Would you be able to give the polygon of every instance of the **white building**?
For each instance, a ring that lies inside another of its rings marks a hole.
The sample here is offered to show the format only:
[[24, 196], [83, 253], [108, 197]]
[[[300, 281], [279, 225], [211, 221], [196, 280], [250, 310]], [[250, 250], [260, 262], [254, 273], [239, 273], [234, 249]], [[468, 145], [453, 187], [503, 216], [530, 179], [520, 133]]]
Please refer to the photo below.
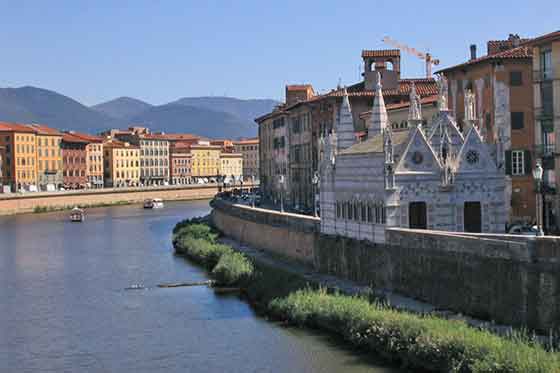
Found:
[[471, 92], [466, 118], [469, 125], [466, 134], [461, 133], [447, 108], [447, 84], [443, 77], [440, 81], [439, 110], [429, 131], [421, 128], [421, 105], [414, 88], [411, 93], [408, 128], [396, 131], [389, 126], [380, 83], [377, 84], [366, 140], [357, 144], [350, 134], [353, 127], [351, 109], [347, 95], [343, 99], [335, 133], [330, 134], [323, 142], [323, 154], [321, 165], [320, 205], [321, 209], [321, 232], [385, 243], [385, 227], [398, 227], [452, 231], [485, 232], [504, 232], [506, 220], [505, 197], [505, 178], [501, 142], [494, 146], [484, 143], [475, 124], [474, 96]]

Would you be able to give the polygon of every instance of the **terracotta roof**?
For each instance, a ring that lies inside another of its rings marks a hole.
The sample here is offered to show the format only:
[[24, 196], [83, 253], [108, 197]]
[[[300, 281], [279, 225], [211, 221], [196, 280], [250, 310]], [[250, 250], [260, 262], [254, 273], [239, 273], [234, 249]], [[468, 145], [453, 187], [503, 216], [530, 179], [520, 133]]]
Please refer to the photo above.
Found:
[[[382, 92], [384, 97], [393, 96], [409, 96], [411, 87], [413, 81], [415, 85], [417, 94], [421, 96], [427, 96], [436, 95], [438, 91], [437, 85], [435, 79], [429, 78], [416, 78], [412, 79], [399, 79], [399, 88], [389, 89], [383, 89]], [[362, 96], [369, 97], [374, 97], [374, 90], [364, 90], [364, 82], [361, 82], [347, 88], [348, 95], [351, 97], [358, 97]], [[338, 89], [327, 94], [324, 96], [337, 97], [343, 97], [343, 89]]]
[[26, 126], [27, 126], [34, 129], [38, 135], [55, 136], [61, 136], [63, 135], [59, 130], [48, 127], [44, 125], [38, 124], [26, 124]]
[[126, 143], [122, 141], [113, 139], [111, 139], [104, 142], [104, 147], [115, 148], [137, 149], [139, 149], [139, 146], [136, 146], [132, 144], [128, 143], [128, 146], [125, 145]]
[[503, 52], [483, 56], [466, 62], [458, 65], [452, 66], [438, 71], [435, 73], [439, 73], [458, 69], [484, 62], [489, 62], [497, 60], [508, 59], [514, 60], [519, 59], [532, 59], [532, 49], [526, 46], [521, 46], [516, 48], [510, 49]]
[[[353, 145], [348, 148], [341, 151], [340, 154], [355, 154], [374, 153], [378, 153], [383, 152], [384, 140], [383, 134], [377, 134], [371, 138]], [[403, 144], [408, 140], [410, 135], [410, 131], [403, 131], [393, 132], [392, 137], [392, 142], [394, 146]]]
[[75, 137], [80, 138], [91, 143], [102, 143], [104, 140], [104, 138], [99, 136], [82, 133], [73, 131], [68, 132]]
[[259, 138], [252, 138], [248, 139], [243, 139], [232, 142], [234, 143], [234, 145], [254, 144], [258, 144], [259, 142]]
[[156, 133], [149, 135], [155, 138], [157, 138], [166, 140], [171, 141], [192, 140], [196, 140], [203, 139], [203, 137], [191, 134], [172, 134]]
[[296, 85], [286, 85], [286, 89], [290, 91], [294, 91], [303, 90], [313, 89], [312, 85], [310, 84], [304, 84], [300, 85], [294, 84]]
[[551, 41], [556, 41], [560, 40], [560, 30], [559, 30], [531, 39], [527, 40], [523, 42], [523, 45], [527, 45], [531, 46], [533, 45], [537, 45]]
[[487, 53], [488, 55], [502, 52], [511, 49], [516, 48], [515, 42], [520, 43], [516, 46], [518, 46], [523, 43], [528, 41], [532, 39], [524, 38], [520, 38], [516, 39], [512, 38], [513, 39], [501, 40], [491, 40], [487, 42]]
[[375, 57], [400, 57], [400, 50], [398, 49], [385, 49], [383, 50], [362, 50], [362, 58]]
[[[386, 104], [386, 109], [387, 111], [396, 110], [404, 108], [408, 108], [410, 106], [410, 102], [402, 102], [404, 103], [400, 103]], [[420, 99], [421, 104], [424, 105], [433, 104], [437, 103], [438, 99], [438, 95], [432, 95], [430, 96], [424, 97]], [[364, 112], [359, 115], [360, 118], [363, 119], [371, 114], [371, 110]]]
[[0, 132], [20, 132], [31, 133], [35, 133], [37, 132], [33, 129], [28, 127], [22, 124], [3, 122], [0, 122]]
[[62, 141], [68, 143], [74, 143], [89, 144], [90, 142], [82, 138], [70, 133], [64, 133], [62, 137]]

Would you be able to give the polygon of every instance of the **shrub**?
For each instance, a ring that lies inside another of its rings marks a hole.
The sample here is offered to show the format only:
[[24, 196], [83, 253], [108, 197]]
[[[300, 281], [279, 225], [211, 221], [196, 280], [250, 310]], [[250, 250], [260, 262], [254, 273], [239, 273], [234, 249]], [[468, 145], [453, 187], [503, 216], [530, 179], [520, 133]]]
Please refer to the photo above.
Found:
[[232, 249], [228, 246], [214, 243], [208, 240], [195, 238], [190, 235], [186, 235], [179, 238], [176, 243], [176, 248], [179, 253], [184, 254], [193, 260], [204, 265], [206, 268], [211, 270], [218, 262], [221, 256], [232, 251]]
[[254, 271], [253, 265], [249, 259], [247, 259], [242, 253], [231, 251], [223, 254], [220, 258], [217, 264], [212, 271], [212, 273], [219, 285], [239, 285], [248, 283]]
[[298, 291], [285, 298], [273, 300], [270, 304], [270, 309], [273, 314], [282, 315], [289, 321], [297, 324], [323, 328], [337, 333], [356, 346], [363, 347], [390, 358], [399, 360], [406, 366], [434, 371], [446, 372], [557, 372], [560, 368], [559, 355], [547, 352], [539, 346], [532, 345], [522, 340], [502, 338], [489, 332], [471, 328], [464, 322], [441, 319], [431, 316], [422, 316], [394, 310], [378, 304], [370, 304], [367, 300], [356, 297], [328, 294], [323, 290], [316, 291], [308, 289]]

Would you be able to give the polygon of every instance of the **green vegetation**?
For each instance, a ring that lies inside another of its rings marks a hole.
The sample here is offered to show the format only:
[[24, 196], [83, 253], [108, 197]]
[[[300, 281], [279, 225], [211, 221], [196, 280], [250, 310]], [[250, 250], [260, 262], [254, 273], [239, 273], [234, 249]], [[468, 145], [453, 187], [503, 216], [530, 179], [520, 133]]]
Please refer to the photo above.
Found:
[[62, 206], [37, 206], [33, 208], [33, 213], [42, 213], [69, 210], [73, 209], [74, 207], [78, 207], [83, 209], [90, 208], [106, 207], [131, 204], [130, 202], [126, 201], [116, 201], [114, 202], [105, 203], [85, 204], [70, 205]]
[[439, 372], [560, 372], [560, 356], [555, 352], [545, 351], [541, 346], [520, 334], [506, 338], [468, 326], [465, 322], [439, 318], [432, 315], [420, 315], [393, 309], [380, 303], [372, 302], [365, 297], [355, 297], [329, 293], [315, 284], [311, 284], [299, 275], [282, 269], [258, 262], [252, 263], [247, 257], [228, 246], [215, 243], [219, 234], [208, 227], [202, 229], [200, 221], [182, 222], [181, 227], [174, 231], [174, 241], [177, 251], [206, 266], [217, 280], [219, 284], [240, 286], [251, 302], [276, 318], [300, 326], [322, 329], [341, 336], [354, 347], [377, 354], [408, 369]]
[[220, 258], [217, 264], [212, 270], [212, 274], [215, 278], [218, 284], [239, 285], [248, 283], [254, 271], [253, 263], [247, 259], [244, 255], [238, 252], [231, 251], [229, 252], [225, 252]]

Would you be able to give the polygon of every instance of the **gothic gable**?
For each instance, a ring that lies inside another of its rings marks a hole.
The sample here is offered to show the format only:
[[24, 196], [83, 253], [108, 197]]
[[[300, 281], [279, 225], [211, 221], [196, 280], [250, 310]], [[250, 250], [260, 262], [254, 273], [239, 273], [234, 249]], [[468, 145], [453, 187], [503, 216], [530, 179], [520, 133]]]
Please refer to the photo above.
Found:
[[481, 172], [486, 173], [486, 172], [494, 174], [497, 172], [496, 164], [490, 152], [489, 145], [484, 143], [478, 131], [475, 126], [472, 126], [466, 136], [465, 142], [462, 147], [457, 158], [457, 173]]
[[414, 129], [409, 141], [400, 159], [396, 168], [395, 174], [416, 173], [439, 173], [441, 169], [441, 165], [436, 155], [424, 135], [421, 129], [417, 127]]
[[443, 139], [449, 139], [452, 148], [458, 152], [464, 142], [464, 138], [457, 126], [454, 120], [448, 112], [440, 111], [437, 116], [432, 125], [431, 130], [428, 136], [428, 140], [435, 151], [438, 151]]

